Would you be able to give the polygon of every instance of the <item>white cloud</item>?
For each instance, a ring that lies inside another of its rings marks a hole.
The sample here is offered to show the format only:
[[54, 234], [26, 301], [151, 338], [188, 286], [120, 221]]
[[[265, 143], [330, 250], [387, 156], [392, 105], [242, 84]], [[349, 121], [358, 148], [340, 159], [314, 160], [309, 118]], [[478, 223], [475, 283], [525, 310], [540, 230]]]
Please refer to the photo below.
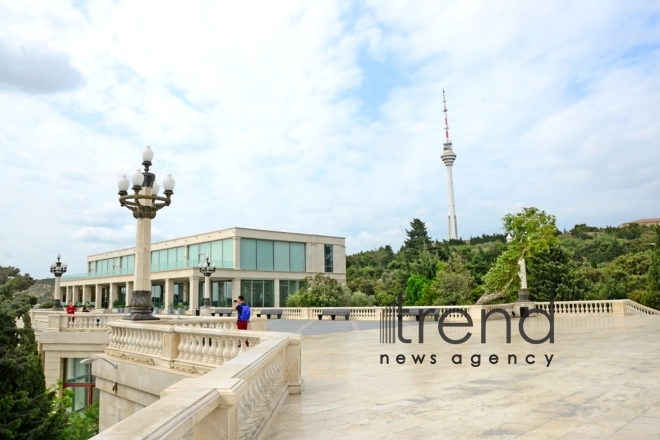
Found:
[[[0, 265], [14, 265], [42, 277], [55, 254], [62, 251], [73, 271], [84, 270], [85, 255], [134, 245], [134, 218], [117, 203], [115, 181], [139, 166], [141, 149], [149, 143], [155, 151], [154, 170], [160, 180], [170, 171], [177, 181], [173, 203], [154, 220], [154, 241], [237, 225], [346, 236], [349, 252], [402, 243], [410, 220], [416, 215], [426, 222], [433, 238], [446, 238], [446, 176], [439, 157], [443, 139], [441, 90], [447, 88], [451, 134], [458, 157], [454, 169], [459, 231], [463, 237], [497, 231], [503, 214], [530, 204], [556, 214], [561, 228], [580, 222], [615, 224], [633, 218], [658, 215], [651, 200], [660, 187], [654, 164], [658, 162], [660, 82], [656, 74], [660, 50], [659, 7], [654, 2], [558, 2], [541, 6], [516, 2], [395, 2], [191, 2], [154, 6], [148, 1], [86, 2], [77, 8], [61, 1], [0, 4], [0, 47], [27, 48], [22, 57], [30, 74], [0, 93], [0, 180], [5, 190]], [[379, 74], [360, 64], [364, 52], [395, 72], [400, 80], [382, 91], [382, 107], [361, 95], [362, 86], [378, 83]], [[47, 53], [56, 64], [39, 63], [38, 53]]]

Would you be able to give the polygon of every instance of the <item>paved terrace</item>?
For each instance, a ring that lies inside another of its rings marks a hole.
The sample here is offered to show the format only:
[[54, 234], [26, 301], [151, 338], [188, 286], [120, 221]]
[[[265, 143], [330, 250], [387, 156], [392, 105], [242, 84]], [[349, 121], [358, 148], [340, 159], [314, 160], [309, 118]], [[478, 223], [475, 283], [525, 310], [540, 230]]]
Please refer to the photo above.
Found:
[[[631, 439], [660, 438], [660, 317], [631, 315], [610, 316], [555, 316], [555, 344], [532, 345], [523, 340], [518, 331], [518, 319], [512, 319], [512, 344], [505, 344], [505, 320], [489, 321], [486, 344], [480, 344], [480, 326], [448, 329], [447, 334], [457, 339], [470, 329], [474, 335], [463, 345], [450, 345], [439, 337], [435, 323], [426, 323], [424, 345], [417, 344], [417, 323], [406, 324], [403, 335], [413, 339], [413, 344], [379, 344], [378, 322], [332, 321], [269, 321], [267, 329], [303, 333], [302, 369], [306, 389], [300, 396], [289, 396], [279, 413], [267, 439], [426, 439], [459, 438], [585, 439], [592, 438]], [[539, 316], [529, 319], [525, 326], [531, 337], [539, 338], [547, 333], [547, 318]], [[410, 354], [426, 354], [423, 365], [414, 365]], [[472, 368], [469, 357], [481, 354], [481, 366]], [[453, 354], [462, 354], [463, 365], [454, 365], [451, 361]], [[517, 354], [517, 365], [507, 365], [507, 354]], [[380, 354], [389, 354], [390, 365], [380, 365]], [[525, 356], [535, 354], [535, 365], [526, 365]], [[489, 364], [488, 357], [494, 353], [500, 358], [496, 365]], [[406, 355], [405, 365], [397, 365], [396, 354]], [[436, 354], [437, 364], [430, 365], [430, 354]], [[544, 357], [554, 355], [549, 368]]]

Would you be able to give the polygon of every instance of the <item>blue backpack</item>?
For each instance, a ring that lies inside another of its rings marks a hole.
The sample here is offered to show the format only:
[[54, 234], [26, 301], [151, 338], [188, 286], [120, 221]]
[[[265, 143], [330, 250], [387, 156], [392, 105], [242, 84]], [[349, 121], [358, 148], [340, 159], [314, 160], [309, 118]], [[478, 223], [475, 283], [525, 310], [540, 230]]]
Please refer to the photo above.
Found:
[[250, 320], [251, 316], [251, 310], [248, 304], [247, 303], [243, 303], [242, 305], [241, 314], [238, 320], [246, 322]]

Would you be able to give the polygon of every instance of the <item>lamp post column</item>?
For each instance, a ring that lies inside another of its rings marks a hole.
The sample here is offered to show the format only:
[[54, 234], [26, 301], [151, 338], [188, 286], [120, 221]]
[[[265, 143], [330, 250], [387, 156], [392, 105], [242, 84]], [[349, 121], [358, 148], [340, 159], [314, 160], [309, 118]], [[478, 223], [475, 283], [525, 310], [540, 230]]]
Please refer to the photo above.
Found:
[[119, 197], [120, 205], [130, 210], [137, 221], [133, 288], [130, 302], [131, 314], [123, 319], [135, 321], [148, 321], [159, 320], [152, 314], [151, 287], [151, 220], [155, 217], [158, 210], [170, 205], [175, 183], [174, 179], [169, 174], [163, 181], [164, 197], [158, 195], [159, 191], [159, 186], [155, 180], [156, 176], [148, 170], [152, 166], [153, 152], [148, 145], [142, 153], [144, 171], [138, 170], [133, 174], [132, 179], [134, 194], [128, 194], [130, 184], [125, 175], [118, 181]]
[[60, 278], [67, 270], [67, 264], [60, 261], [61, 255], [58, 253], [56, 262], [51, 264], [50, 268], [50, 272], [54, 274], [55, 278], [55, 283], [53, 295], [53, 310], [62, 310], [61, 301], [61, 297]]
[[[135, 262], [134, 283], [131, 302], [131, 314], [129, 318], [132, 320], [156, 320], [159, 318], [154, 317], [151, 312], [152, 303], [151, 298], [151, 218], [137, 218], [137, 224], [135, 258]], [[143, 190], [146, 196], [151, 196], [151, 188], [146, 187]]]
[[200, 272], [205, 276], [204, 291], [203, 305], [200, 309], [200, 316], [210, 316], [211, 312], [210, 310], [211, 300], [211, 275], [215, 272], [216, 268], [214, 264], [211, 264], [210, 255], [206, 254], [205, 262], [200, 263], [199, 268]]

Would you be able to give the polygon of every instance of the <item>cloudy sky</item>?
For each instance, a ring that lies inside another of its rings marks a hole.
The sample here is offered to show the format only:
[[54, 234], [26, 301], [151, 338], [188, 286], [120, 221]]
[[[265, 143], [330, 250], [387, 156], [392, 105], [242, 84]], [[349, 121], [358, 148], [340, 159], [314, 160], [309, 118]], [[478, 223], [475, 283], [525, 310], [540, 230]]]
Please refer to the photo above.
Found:
[[60, 251], [73, 273], [84, 271], [86, 255], [134, 245], [135, 221], [117, 202], [116, 179], [137, 169], [144, 145], [152, 145], [157, 181], [171, 172], [177, 182], [171, 207], [160, 211], [152, 226], [154, 241], [236, 226], [345, 236], [349, 253], [389, 244], [398, 249], [414, 216], [426, 222], [432, 238], [447, 239], [446, 171], [440, 157], [443, 142], [442, 87], [447, 91], [450, 132], [457, 158], [453, 170], [460, 237], [500, 231], [502, 215], [532, 205], [556, 215], [561, 229], [584, 223], [603, 226], [646, 217], [660, 217], [660, 4], [656, 1], [386, 1], [250, 1], [179, 1], [0, 1], [0, 169], [1, 198], [0, 265], [15, 265], [37, 277], [47, 277], [49, 264]]

